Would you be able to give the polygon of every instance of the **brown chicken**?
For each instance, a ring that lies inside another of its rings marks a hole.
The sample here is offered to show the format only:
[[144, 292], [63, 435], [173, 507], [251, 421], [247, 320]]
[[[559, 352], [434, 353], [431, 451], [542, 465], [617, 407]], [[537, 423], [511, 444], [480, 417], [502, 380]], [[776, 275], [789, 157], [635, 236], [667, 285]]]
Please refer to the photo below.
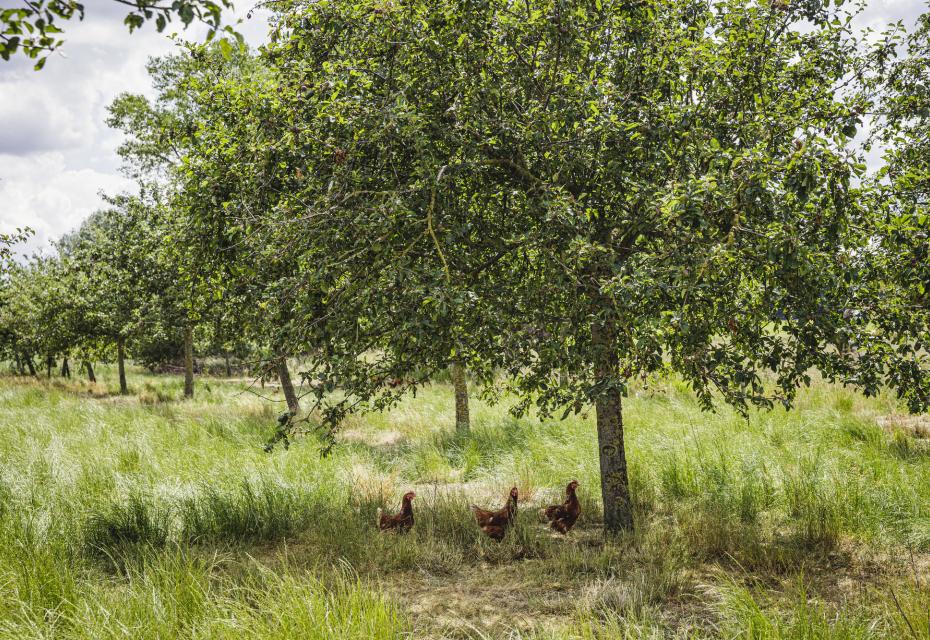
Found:
[[497, 511], [488, 511], [474, 505], [470, 507], [475, 516], [480, 529], [491, 538], [497, 541], [501, 541], [504, 537], [508, 528], [512, 523], [516, 515], [517, 507], [518, 491], [516, 487], [512, 487], [506, 505], [501, 509]]
[[571, 529], [579, 517], [580, 511], [580, 505], [576, 495], [576, 489], [579, 484], [576, 480], [572, 480], [566, 487], [566, 499], [563, 504], [550, 506], [544, 509], [539, 513], [549, 522], [552, 529], [563, 534], [567, 534]]
[[416, 494], [412, 490], [403, 496], [401, 509], [399, 513], [395, 515], [384, 514], [379, 507], [377, 511], [377, 523], [378, 527], [382, 532], [387, 531], [397, 531], [401, 533], [405, 533], [411, 529], [414, 524], [414, 519], [412, 507], [412, 501]]

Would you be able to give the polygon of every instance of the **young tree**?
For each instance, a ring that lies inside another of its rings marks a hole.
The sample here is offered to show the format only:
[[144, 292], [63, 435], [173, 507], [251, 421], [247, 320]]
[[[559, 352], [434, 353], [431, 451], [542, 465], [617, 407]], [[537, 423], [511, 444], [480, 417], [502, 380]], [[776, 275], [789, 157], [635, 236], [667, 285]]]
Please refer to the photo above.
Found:
[[[354, 407], [383, 408], [396, 397], [369, 384], [378, 370], [432, 370], [467, 343], [479, 370], [503, 363], [523, 401], [516, 410], [573, 411], [595, 405], [606, 531], [613, 532], [633, 527], [621, 401], [630, 378], [675, 372], [687, 380], [707, 409], [718, 397], [744, 410], [790, 403], [813, 369], [871, 394], [890, 383], [918, 409], [926, 405], [927, 367], [898, 349], [913, 337], [856, 310], [872, 307], [871, 290], [855, 286], [863, 256], [880, 230], [852, 186], [864, 169], [849, 144], [865, 104], [841, 87], [861, 69], [848, 12], [826, 3], [620, 1], [421, 1], [392, 5], [376, 1], [347, 4], [286, 3], [279, 23], [284, 33], [268, 56], [281, 75], [291, 133], [280, 142], [303, 150], [308, 181], [281, 209], [305, 263], [314, 264], [327, 309], [325, 317], [304, 315], [302, 335], [314, 335], [329, 347], [321, 366], [346, 387], [348, 399], [326, 406], [323, 415], [334, 425]], [[380, 358], [359, 357], [377, 347]]]

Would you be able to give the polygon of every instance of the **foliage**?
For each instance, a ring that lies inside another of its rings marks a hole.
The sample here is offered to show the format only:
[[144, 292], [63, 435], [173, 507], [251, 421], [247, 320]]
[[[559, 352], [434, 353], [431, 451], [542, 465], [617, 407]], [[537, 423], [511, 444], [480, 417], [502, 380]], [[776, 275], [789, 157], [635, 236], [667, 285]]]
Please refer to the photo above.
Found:
[[503, 367], [507, 385], [523, 398], [516, 410], [579, 412], [594, 403], [604, 428], [600, 446], [607, 490], [629, 514], [619, 404], [630, 379], [678, 372], [709, 409], [717, 396], [738, 407], [789, 405], [813, 369], [872, 395], [890, 384], [918, 411], [930, 401], [926, 361], [914, 339], [921, 326], [908, 306], [890, 305], [883, 290], [893, 282], [869, 266], [883, 255], [873, 242], [884, 230], [860, 183], [865, 167], [851, 141], [869, 102], [846, 86], [868, 67], [850, 27], [855, 13], [827, 3], [546, 2], [515, 6], [508, 2], [423, 2], [394, 6], [377, 1], [346, 4], [279, 2], [278, 33], [266, 56], [280, 83], [265, 156], [276, 159], [279, 172], [300, 184], [263, 216], [265, 225], [287, 228], [285, 250], [309, 272], [299, 283], [296, 350], [325, 345], [308, 373], [336, 381], [347, 393], [336, 398], [317, 388], [325, 425], [334, 428], [357, 408], [382, 409], [399, 397], [385, 379], [438, 371], [464, 343], [471, 369], [486, 379]]

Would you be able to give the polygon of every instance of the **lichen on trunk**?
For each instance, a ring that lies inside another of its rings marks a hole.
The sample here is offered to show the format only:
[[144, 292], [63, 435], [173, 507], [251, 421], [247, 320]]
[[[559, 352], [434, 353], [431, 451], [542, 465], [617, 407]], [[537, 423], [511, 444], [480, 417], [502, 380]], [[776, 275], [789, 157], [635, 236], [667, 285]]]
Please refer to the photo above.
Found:
[[626, 459], [622, 415], [622, 395], [618, 385], [619, 361], [617, 350], [617, 331], [612, 321], [595, 321], [592, 327], [592, 340], [596, 353], [595, 382], [602, 387], [595, 401], [602, 496], [603, 500], [605, 533], [612, 534], [632, 530], [634, 525]]

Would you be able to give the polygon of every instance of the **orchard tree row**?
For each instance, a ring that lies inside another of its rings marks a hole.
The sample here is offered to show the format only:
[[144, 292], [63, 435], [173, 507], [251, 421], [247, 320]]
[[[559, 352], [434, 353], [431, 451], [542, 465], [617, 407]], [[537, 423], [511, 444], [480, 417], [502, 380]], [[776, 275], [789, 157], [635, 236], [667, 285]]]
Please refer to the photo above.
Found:
[[[842, 1], [798, 0], [356, 0], [348, 2], [274, 0], [271, 42], [257, 53], [201, 44], [150, 64], [156, 98], [124, 95], [112, 105], [110, 124], [127, 134], [121, 153], [141, 195], [122, 196], [57, 245], [56, 255], [16, 266], [4, 281], [0, 326], [6, 356], [31, 371], [47, 358], [131, 357], [146, 362], [182, 350], [189, 374], [194, 341], [216, 354], [244, 349], [288, 380], [286, 357], [301, 354], [309, 397], [305, 417], [284, 421], [279, 439], [311, 426], [331, 435], [351, 412], [383, 410], [448, 368], [457, 387], [457, 423], [467, 427], [466, 371], [487, 398], [514, 397], [514, 412], [560, 417], [595, 407], [606, 529], [613, 532], [634, 526], [620, 406], [630, 380], [676, 373], [689, 383], [705, 408], [724, 401], [742, 410], [790, 403], [814, 373], [872, 394], [892, 388], [914, 412], [930, 405], [930, 255], [930, 21], [925, 14], [908, 34], [899, 24], [882, 33], [862, 34]], [[885, 157], [880, 169], [865, 165], [868, 151]]]

